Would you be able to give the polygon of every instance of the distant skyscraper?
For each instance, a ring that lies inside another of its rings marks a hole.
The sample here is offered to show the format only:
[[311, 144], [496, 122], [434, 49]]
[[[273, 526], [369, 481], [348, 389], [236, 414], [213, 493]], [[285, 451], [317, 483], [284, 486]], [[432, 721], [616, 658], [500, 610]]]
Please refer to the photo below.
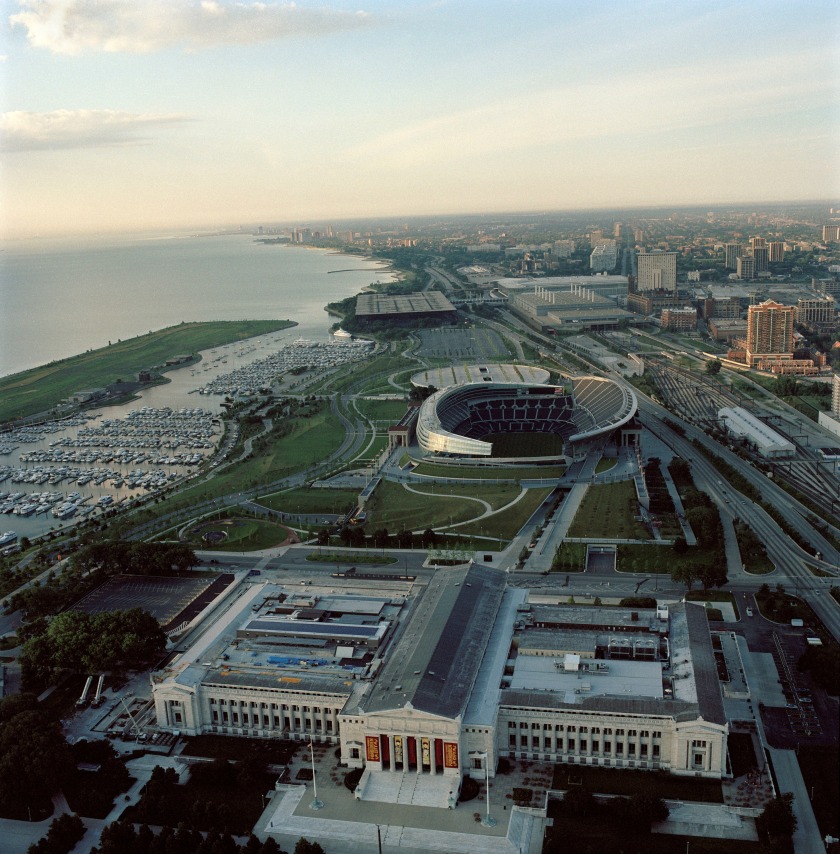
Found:
[[774, 241], [769, 243], [768, 247], [769, 253], [769, 261], [772, 263], [783, 262], [785, 257], [785, 243], [782, 241]]
[[785, 356], [789, 358], [793, 355], [794, 307], [781, 305], [770, 299], [757, 305], [753, 305], [748, 308], [746, 349], [747, 363], [751, 367], [755, 362], [768, 358]]
[[822, 238], [823, 242], [840, 242], [840, 225], [824, 225], [822, 231]]
[[617, 261], [617, 250], [615, 240], [604, 240], [593, 249], [590, 258], [590, 269], [592, 273], [601, 272], [609, 272], [615, 268]]
[[753, 247], [752, 253], [754, 264], [754, 271], [756, 275], [768, 272], [769, 270], [769, 248], [765, 245], [758, 245]]
[[676, 252], [668, 252], [656, 251], [654, 252], [640, 252], [637, 258], [637, 268], [638, 276], [636, 290], [640, 292], [655, 290], [676, 290]]
[[766, 247], [766, 239], [761, 237], [754, 237], [750, 239], [750, 245], [753, 250], [758, 247]]
[[726, 269], [736, 270], [736, 261], [742, 254], [742, 246], [737, 243], [727, 243], [725, 246], [725, 265]]
[[840, 375], [834, 373], [832, 384], [832, 401], [831, 408], [832, 414], [839, 418], [840, 418]]
[[755, 278], [755, 264], [752, 256], [742, 256], [736, 258], [736, 272], [739, 278], [743, 280], [750, 280]]

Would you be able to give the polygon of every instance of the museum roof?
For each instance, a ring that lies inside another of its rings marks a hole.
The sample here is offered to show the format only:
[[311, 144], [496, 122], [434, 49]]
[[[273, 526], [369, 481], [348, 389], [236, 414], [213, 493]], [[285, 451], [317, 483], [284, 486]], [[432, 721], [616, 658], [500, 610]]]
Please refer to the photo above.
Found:
[[471, 566], [437, 573], [420, 599], [403, 633], [390, 653], [370, 693], [360, 704], [363, 711], [368, 713], [399, 709], [409, 706], [414, 709], [449, 718], [456, 718], [464, 712], [499, 609], [505, 585], [505, 574], [492, 568]]

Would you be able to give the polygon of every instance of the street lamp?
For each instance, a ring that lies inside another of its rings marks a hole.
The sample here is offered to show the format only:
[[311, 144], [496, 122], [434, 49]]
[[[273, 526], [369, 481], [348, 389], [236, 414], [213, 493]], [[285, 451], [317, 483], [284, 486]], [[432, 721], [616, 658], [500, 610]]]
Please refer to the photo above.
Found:
[[496, 826], [497, 822], [490, 814], [489, 781], [489, 754], [486, 752], [481, 755], [485, 769], [486, 797], [486, 812], [485, 816], [482, 820], [482, 824], [486, 827], [492, 827]]
[[324, 803], [318, 799], [317, 792], [316, 772], [314, 762], [314, 747], [311, 737], [309, 741], [311, 761], [314, 799], [310, 804], [310, 808], [314, 810], [319, 810], [324, 807]]

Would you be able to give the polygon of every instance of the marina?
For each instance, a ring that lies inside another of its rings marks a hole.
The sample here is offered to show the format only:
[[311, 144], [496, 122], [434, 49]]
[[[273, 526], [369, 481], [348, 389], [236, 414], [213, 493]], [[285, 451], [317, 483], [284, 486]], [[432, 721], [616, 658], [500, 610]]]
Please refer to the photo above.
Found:
[[280, 348], [277, 352], [237, 369], [220, 375], [211, 382], [199, 389], [205, 395], [250, 396], [272, 388], [281, 375], [307, 368], [326, 370], [366, 358], [375, 342], [367, 340], [352, 340], [342, 337], [326, 343], [315, 342], [300, 338], [292, 343]]
[[[133, 402], [39, 424], [23, 426], [0, 433], [0, 446], [10, 449], [0, 460], [0, 514], [14, 518], [19, 536], [32, 537], [76, 523], [80, 519], [102, 516], [141, 498], [190, 479], [203, 472], [223, 437], [223, 395], [242, 397], [274, 384], [284, 374], [304, 366], [326, 369], [365, 357], [373, 342], [336, 340], [324, 334], [324, 340], [301, 339], [298, 327], [214, 348], [201, 354], [201, 361], [168, 372], [169, 383], [144, 389]], [[200, 400], [195, 396], [198, 389], [208, 389]], [[197, 376], [206, 384], [196, 387]]]

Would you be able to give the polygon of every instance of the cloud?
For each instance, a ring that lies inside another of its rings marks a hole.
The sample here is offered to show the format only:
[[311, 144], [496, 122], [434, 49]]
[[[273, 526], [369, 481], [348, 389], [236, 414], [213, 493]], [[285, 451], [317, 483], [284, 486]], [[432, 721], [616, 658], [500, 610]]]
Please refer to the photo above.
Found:
[[151, 138], [147, 132], [189, 120], [185, 116], [156, 114], [137, 114], [108, 110], [58, 110], [53, 112], [41, 113], [18, 111], [5, 113], [0, 118], [0, 134], [4, 151], [27, 151], [130, 146], [147, 143]]
[[369, 24], [372, 19], [367, 13], [327, 8], [302, 8], [293, 3], [259, 2], [226, 2], [185, 0], [20, 0], [21, 11], [9, 18], [12, 25], [25, 27], [30, 44], [61, 54], [79, 54], [87, 52], [113, 52], [148, 53], [176, 46], [197, 49], [221, 45], [262, 43], [288, 37], [316, 35], [358, 28]]
[[391, 129], [347, 149], [344, 155], [351, 161], [375, 159], [381, 168], [407, 169], [464, 157], [472, 158], [512, 152], [582, 145], [585, 141], [664, 137], [682, 132], [718, 127], [731, 128], [744, 121], [770, 128], [804, 105], [829, 110], [837, 96], [837, 86], [829, 74], [813, 76], [812, 65], [820, 58], [812, 53], [774, 58], [775, 76], [767, 78], [765, 61], [735, 61], [714, 66], [701, 62], [672, 69], [645, 70], [617, 78], [566, 84], [452, 112]]

